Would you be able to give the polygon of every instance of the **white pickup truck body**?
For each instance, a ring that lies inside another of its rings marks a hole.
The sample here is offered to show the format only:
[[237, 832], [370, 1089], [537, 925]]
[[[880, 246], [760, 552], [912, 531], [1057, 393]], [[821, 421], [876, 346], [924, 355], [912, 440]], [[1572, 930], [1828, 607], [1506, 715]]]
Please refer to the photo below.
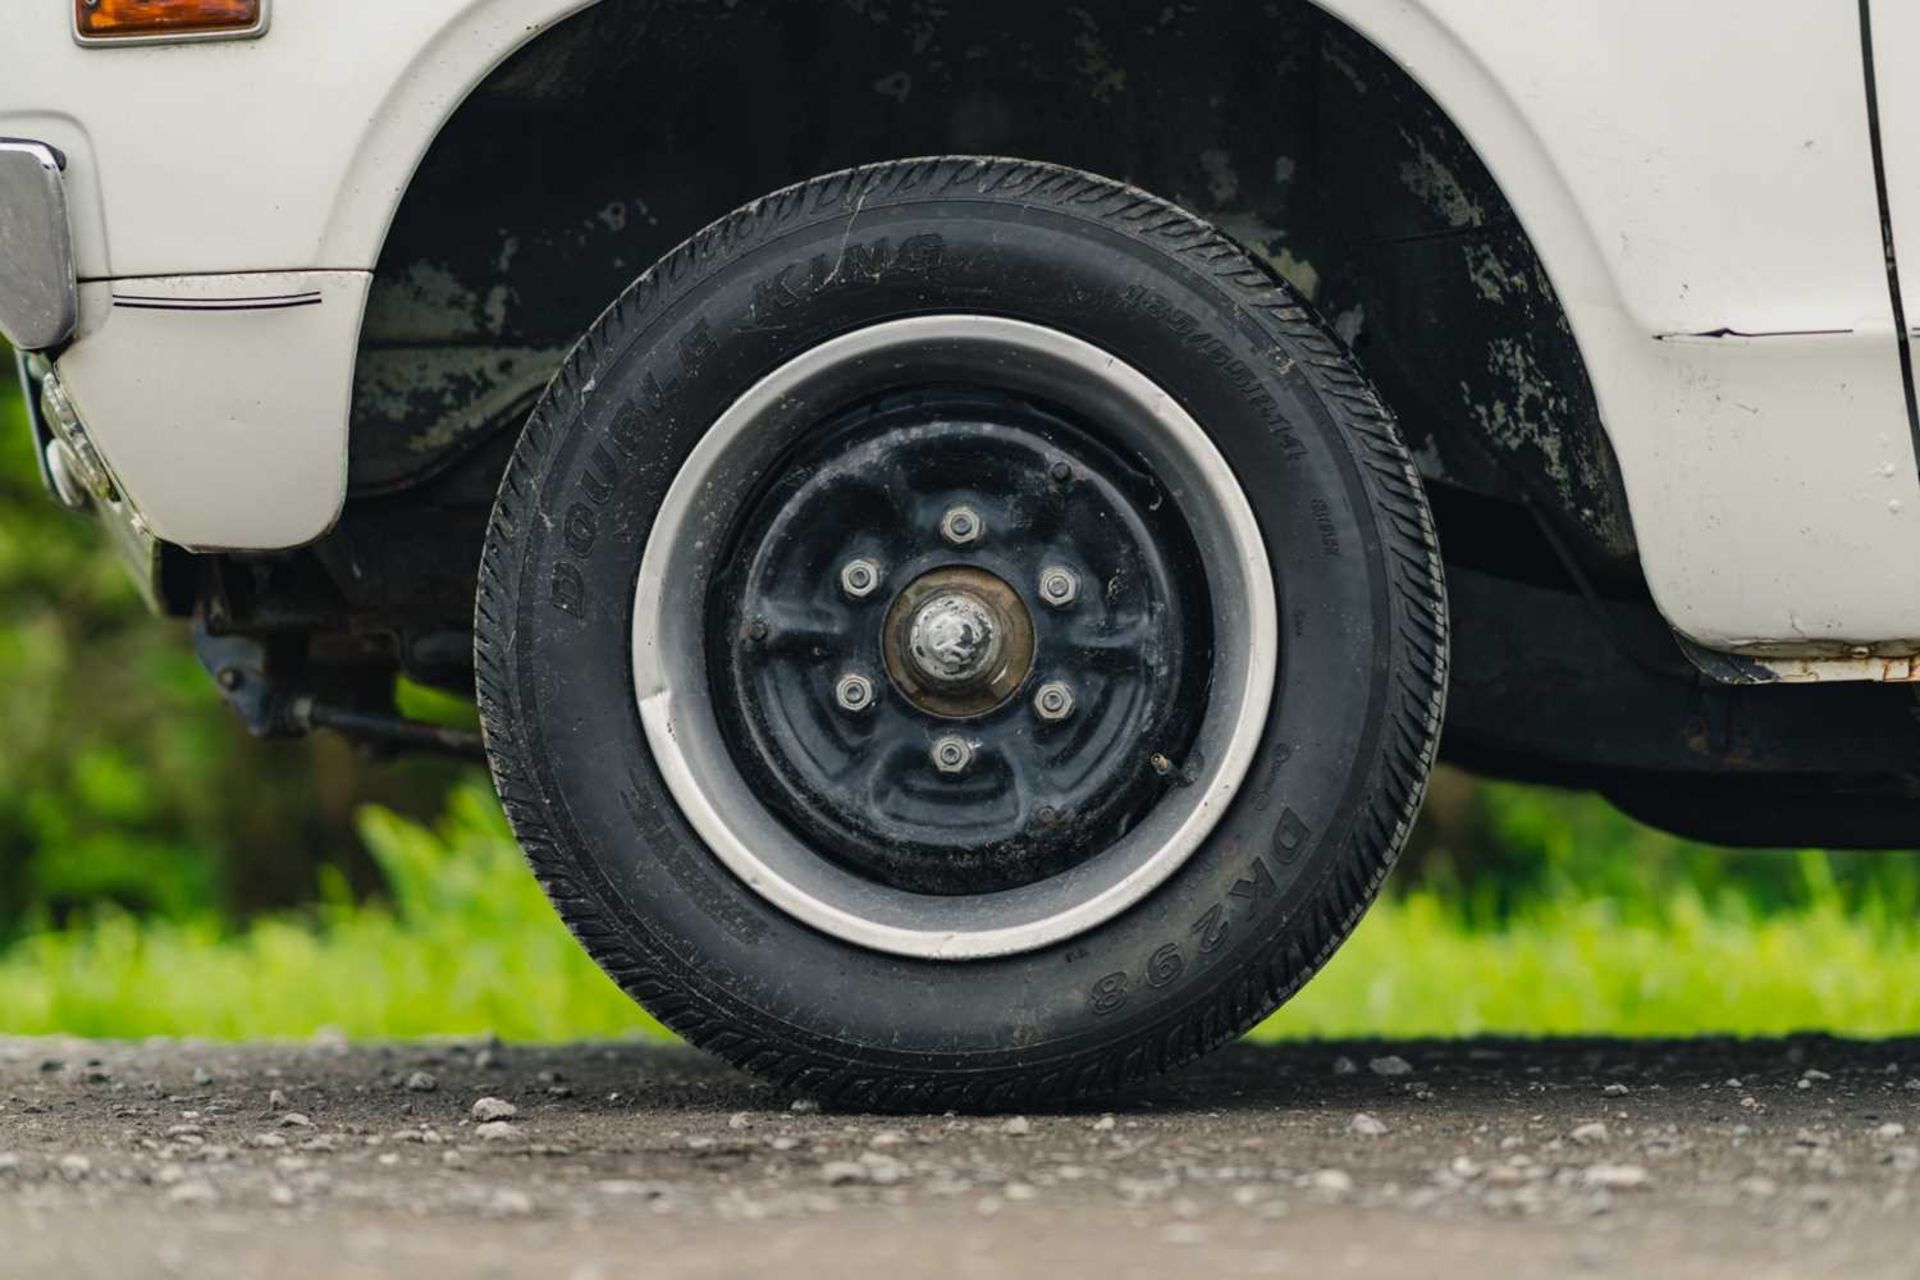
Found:
[[[1860, 19], [1854, 0], [1532, 4], [1458, 0], [1327, 0], [1324, 6], [1404, 66], [1470, 138], [1525, 226], [1566, 308], [1623, 473], [1646, 579], [1664, 615], [1684, 634], [1707, 647], [1829, 662], [1782, 665], [1800, 674], [1905, 678], [1920, 647], [1920, 558], [1903, 551], [1920, 511], [1911, 404], [1889, 283], [1888, 247], [1920, 242], [1920, 75], [1899, 61], [1920, 46], [1920, 12], [1881, 0], [1872, 6], [1890, 227], [1877, 195]], [[74, 404], [128, 498], [156, 537], [193, 548], [291, 548], [324, 534], [345, 499], [349, 390], [366, 290], [389, 223], [421, 158], [466, 94], [510, 53], [583, 6], [578, 0], [418, 0], [404, 5], [280, 0], [263, 39], [115, 48], [78, 45], [65, 6], [40, 0], [0, 0], [0, 136], [42, 139], [62, 150], [80, 286], [79, 329], [56, 363]]]

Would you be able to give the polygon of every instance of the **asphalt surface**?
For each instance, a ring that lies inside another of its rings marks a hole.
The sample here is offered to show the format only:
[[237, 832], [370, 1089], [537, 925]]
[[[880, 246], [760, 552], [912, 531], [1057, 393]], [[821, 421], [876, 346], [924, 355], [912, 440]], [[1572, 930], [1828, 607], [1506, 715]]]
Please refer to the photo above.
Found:
[[839, 1115], [764, 1087], [691, 1051], [627, 1043], [530, 1049], [484, 1043], [231, 1045], [0, 1039], [0, 1274], [10, 1277], [559, 1277], [577, 1280], [639, 1276], [1023, 1277], [1310, 1276], [1920, 1276], [1920, 1039], [1868, 1044], [1811, 1038], [1775, 1041], [1334, 1044], [1230, 1051], [1103, 1110], [993, 1117]]

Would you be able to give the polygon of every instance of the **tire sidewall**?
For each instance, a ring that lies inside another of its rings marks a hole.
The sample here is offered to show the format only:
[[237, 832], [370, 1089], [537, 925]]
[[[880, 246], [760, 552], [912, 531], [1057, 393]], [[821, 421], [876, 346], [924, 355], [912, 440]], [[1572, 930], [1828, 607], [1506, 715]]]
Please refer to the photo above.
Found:
[[[1194, 1009], [1219, 1007], [1223, 988], [1256, 1017], [1306, 976], [1364, 907], [1393, 850], [1358, 849], [1362, 812], [1383, 782], [1381, 742], [1395, 660], [1395, 610], [1375, 499], [1333, 398], [1316, 379], [1314, 362], [1337, 352], [1288, 294], [1236, 253], [1185, 254], [1114, 218], [1042, 201], [909, 189], [849, 203], [823, 195], [800, 208], [773, 196], [667, 258], [601, 318], [530, 424], [522, 511], [505, 543], [488, 547], [507, 577], [506, 686], [487, 716], [489, 737], [539, 811], [533, 861], [590, 947], [639, 997], [686, 1011], [855, 1068], [937, 1071], [1029, 1067], [1192, 1023]], [[992, 960], [939, 962], [881, 954], [824, 935], [784, 915], [724, 868], [686, 823], [654, 766], [633, 693], [630, 646], [635, 579], [656, 509], [703, 430], [762, 375], [823, 340], [887, 319], [944, 312], [994, 313], [1061, 329], [1113, 353], [1168, 390], [1204, 428], [1241, 481], [1267, 544], [1281, 616], [1281, 666], [1260, 747], [1237, 798], [1203, 846], [1144, 902], [1088, 932], [1041, 950]]]

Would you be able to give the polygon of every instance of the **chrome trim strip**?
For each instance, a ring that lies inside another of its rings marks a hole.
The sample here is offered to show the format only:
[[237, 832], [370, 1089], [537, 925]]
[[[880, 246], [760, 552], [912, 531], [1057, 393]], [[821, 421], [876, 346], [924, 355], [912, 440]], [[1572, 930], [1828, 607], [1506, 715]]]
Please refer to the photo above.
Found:
[[247, 27], [208, 31], [173, 32], [123, 36], [87, 36], [80, 31], [78, 5], [73, 7], [70, 17], [70, 32], [76, 44], [86, 48], [130, 47], [212, 41], [258, 39], [266, 34], [270, 25], [272, 0], [261, 0], [260, 16], [255, 23]]
[[200, 298], [178, 297], [170, 298], [136, 295], [112, 295], [112, 304], [115, 308], [201, 312], [258, 311], [322, 305], [323, 297], [319, 290], [304, 293], [265, 297], [233, 298]]
[[60, 153], [48, 144], [28, 139], [0, 139], [0, 331], [15, 348], [30, 351], [55, 347], [70, 337], [78, 318], [77, 274]]

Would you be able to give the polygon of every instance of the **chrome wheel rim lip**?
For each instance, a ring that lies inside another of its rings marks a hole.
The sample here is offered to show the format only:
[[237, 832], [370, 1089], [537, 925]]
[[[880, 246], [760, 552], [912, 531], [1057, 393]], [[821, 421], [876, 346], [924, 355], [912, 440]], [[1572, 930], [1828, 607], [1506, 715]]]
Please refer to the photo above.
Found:
[[[950, 313], [893, 320], [851, 332], [811, 348], [765, 376], [716, 419], [679, 470], [654, 520], [636, 582], [631, 654], [635, 694], [644, 731], [668, 790], [706, 847], [748, 887], [785, 913], [830, 936], [876, 951], [929, 960], [978, 959], [1033, 951], [1084, 933], [1137, 904], [1184, 865], [1211, 832], [1241, 787], [1259, 743], [1273, 694], [1278, 658], [1277, 605], [1267, 553], [1251, 508], [1228, 464], [1192, 416], [1139, 370], [1091, 344], [1057, 330], [1003, 317]], [[1114, 443], [1143, 458], [1175, 499], [1206, 554], [1216, 642], [1213, 692], [1195, 744], [1191, 784], [1163, 799], [1131, 833], [1067, 872], [1018, 888], [976, 895], [918, 895], [856, 876], [810, 848], [757, 800], [732, 760], [712, 705], [701, 613], [686, 602], [703, 599], [731, 519], [792, 441], [829, 410], [835, 384], [898, 374], [906, 382], [969, 371], [1003, 385], [1040, 384], [1053, 398], [1073, 394]]]

